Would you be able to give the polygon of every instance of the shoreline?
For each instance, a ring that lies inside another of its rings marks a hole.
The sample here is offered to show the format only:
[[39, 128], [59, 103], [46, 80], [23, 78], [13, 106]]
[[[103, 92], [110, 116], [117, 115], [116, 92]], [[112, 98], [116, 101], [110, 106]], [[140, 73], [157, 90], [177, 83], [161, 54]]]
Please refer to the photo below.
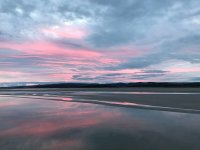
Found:
[[143, 105], [147, 105], [155, 107], [166, 107], [178, 109], [189, 109], [200, 110], [200, 88], [91, 88], [77, 88], [57, 89], [59, 88], [52, 89], [41, 89], [20, 89], [4, 90], [0, 90], [0, 95], [21, 96], [30, 96], [35, 97], [39, 96], [51, 99], [51, 98], [55, 98], [60, 99], [69, 97], [73, 99], [72, 101], [77, 102], [92, 102], [105, 103], [103, 102], [112, 103], [127, 103]]

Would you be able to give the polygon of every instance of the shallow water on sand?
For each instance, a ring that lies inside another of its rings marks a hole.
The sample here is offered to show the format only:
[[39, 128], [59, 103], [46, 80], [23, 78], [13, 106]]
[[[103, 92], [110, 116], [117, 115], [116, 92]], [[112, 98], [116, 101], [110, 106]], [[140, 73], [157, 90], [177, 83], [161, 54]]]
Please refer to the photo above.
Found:
[[157, 110], [140, 109], [112, 106], [78, 102], [69, 102], [73, 99], [66, 99], [67, 102], [39, 98], [34, 99], [30, 97], [23, 98], [9, 96], [11, 97], [0, 97], [0, 149], [5, 150], [67, 150], [134, 150], [132, 149], [141, 150], [171, 150], [200, 150], [200, 145], [199, 141], [200, 137], [200, 115], [187, 113], [169, 112]]

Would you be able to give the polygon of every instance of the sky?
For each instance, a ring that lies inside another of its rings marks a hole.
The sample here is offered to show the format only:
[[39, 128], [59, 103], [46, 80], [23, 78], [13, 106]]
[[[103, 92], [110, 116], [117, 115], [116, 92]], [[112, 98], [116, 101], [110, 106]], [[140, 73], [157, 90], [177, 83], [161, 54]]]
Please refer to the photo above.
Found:
[[0, 0], [0, 83], [7, 82], [97, 82], [101, 83], [114, 82], [200, 82], [200, 1], [196, 0]]

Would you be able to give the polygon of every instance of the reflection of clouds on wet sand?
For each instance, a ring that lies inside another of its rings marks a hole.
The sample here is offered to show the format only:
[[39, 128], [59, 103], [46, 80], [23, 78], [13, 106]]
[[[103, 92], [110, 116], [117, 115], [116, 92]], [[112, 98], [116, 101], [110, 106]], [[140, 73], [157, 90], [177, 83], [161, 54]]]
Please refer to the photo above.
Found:
[[[9, 98], [2, 98], [1, 96], [0, 101], [0, 107], [1, 109], [7, 107], [13, 107], [19, 105], [20, 105], [24, 102], [20, 101], [14, 101]], [[12, 99], [13, 99], [13, 98], [12, 97]]]
[[[159, 150], [179, 149], [183, 150], [194, 149], [200, 146], [197, 141], [200, 137], [199, 127], [196, 125], [200, 124], [200, 116], [196, 114], [189, 114], [138, 109], [117, 107], [102, 105], [71, 102], [53, 101], [49, 101], [27, 98], [0, 98], [0, 106], [4, 107], [0, 111], [0, 149], [12, 150], [14, 149], [27, 150], [63, 150], [67, 149], [72, 150], [123, 150], [121, 149], [130, 150], [134, 149], [141, 150], [146, 150], [150, 149]], [[7, 105], [10, 101], [11, 105]]]
[[[93, 108], [89, 108], [88, 104], [70, 103], [64, 103], [48, 102], [48, 104], [44, 103], [36, 104], [30, 101], [29, 100], [30, 104], [29, 109], [27, 109], [22, 105], [24, 104], [18, 105], [14, 105], [12, 106], [15, 111], [16, 109], [16, 112], [12, 114], [7, 114], [7, 116], [6, 117], [14, 119], [13, 122], [18, 122], [18, 124], [13, 124], [14, 126], [15, 127], [9, 126], [8, 129], [1, 132], [0, 135], [36, 135], [47, 135], [52, 132], [55, 132], [61, 129], [68, 129], [77, 128], [82, 129], [99, 124], [106, 121], [111, 119], [115, 116], [119, 116], [120, 112], [117, 113], [107, 112], [102, 113], [99, 108], [97, 110], [95, 104]], [[25, 106], [28, 107], [28, 106], [25, 102]]]
[[[18, 102], [22, 105], [15, 105], [13, 104], [10, 108], [5, 105], [4, 111], [11, 111], [11, 113], [1, 114], [1, 120], [0, 145], [5, 144], [10, 142], [8, 141], [14, 141], [14, 145], [7, 146], [6, 148], [13, 147], [20, 143], [22, 147], [30, 149], [26, 146], [28, 145], [30, 146], [35, 143], [37, 145], [43, 145], [43, 143], [46, 143], [45, 147], [55, 147], [61, 148], [64, 147], [70, 147], [74, 146], [77, 147], [81, 142], [82, 134], [85, 130], [89, 131], [92, 127], [100, 125], [102, 122], [106, 122], [116, 117], [113, 116], [120, 116], [120, 111], [119, 113], [115, 112], [116, 113], [106, 111], [105, 110], [103, 114], [100, 109], [96, 109], [97, 106], [90, 107], [90, 105], [86, 104], [73, 103], [53, 102], [46, 102], [35, 100], [31, 101], [26, 99], [21, 99], [17, 98], [12, 102]], [[29, 105], [26, 105], [28, 101]], [[25, 108], [29, 106], [29, 109]]]

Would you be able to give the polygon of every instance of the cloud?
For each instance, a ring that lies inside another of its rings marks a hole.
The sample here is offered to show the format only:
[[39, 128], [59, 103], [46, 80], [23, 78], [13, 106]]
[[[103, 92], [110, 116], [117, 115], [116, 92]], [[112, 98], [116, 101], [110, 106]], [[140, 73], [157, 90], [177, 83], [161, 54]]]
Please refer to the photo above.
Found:
[[94, 32], [89, 39], [93, 44], [95, 46], [99, 46], [104, 47], [125, 44], [142, 40], [147, 36], [148, 36], [149, 32], [159, 20], [160, 19], [164, 16], [168, 8], [172, 6], [173, 5], [173, 1], [138, 1], [140, 0], [128, 1], [124, 2], [120, 0], [116, 1], [112, 0], [108, 1], [93, 1], [95, 4], [95, 2], [105, 7], [107, 11], [105, 13], [102, 17], [100, 23], [96, 24], [93, 28], [95, 30]]
[[[0, 63], [1, 71], [11, 71], [22, 72], [17, 74], [18, 78], [14, 79], [4, 77], [0, 77], [0, 82], [5, 81], [24, 80], [29, 81], [33, 78], [47, 81], [93, 81], [97, 82], [126, 81], [145, 81], [149, 80], [158, 81], [172, 80], [177, 81], [191, 81], [197, 77], [198, 67], [200, 60], [199, 46], [200, 40], [200, 2], [195, 0], [165, 0], [161, 1], [149, 0], [144, 1], [138, 0], [86, 0], [82, 1], [78, 0], [56, 0], [58, 1], [50, 0], [19, 0], [17, 1], [9, 0], [0, 1]], [[180, 63], [189, 65], [180, 71], [179, 65]], [[184, 75], [179, 76], [179, 72], [184, 72]], [[26, 75], [23, 79], [22, 75]], [[29, 75], [34, 77], [27, 77]]]

